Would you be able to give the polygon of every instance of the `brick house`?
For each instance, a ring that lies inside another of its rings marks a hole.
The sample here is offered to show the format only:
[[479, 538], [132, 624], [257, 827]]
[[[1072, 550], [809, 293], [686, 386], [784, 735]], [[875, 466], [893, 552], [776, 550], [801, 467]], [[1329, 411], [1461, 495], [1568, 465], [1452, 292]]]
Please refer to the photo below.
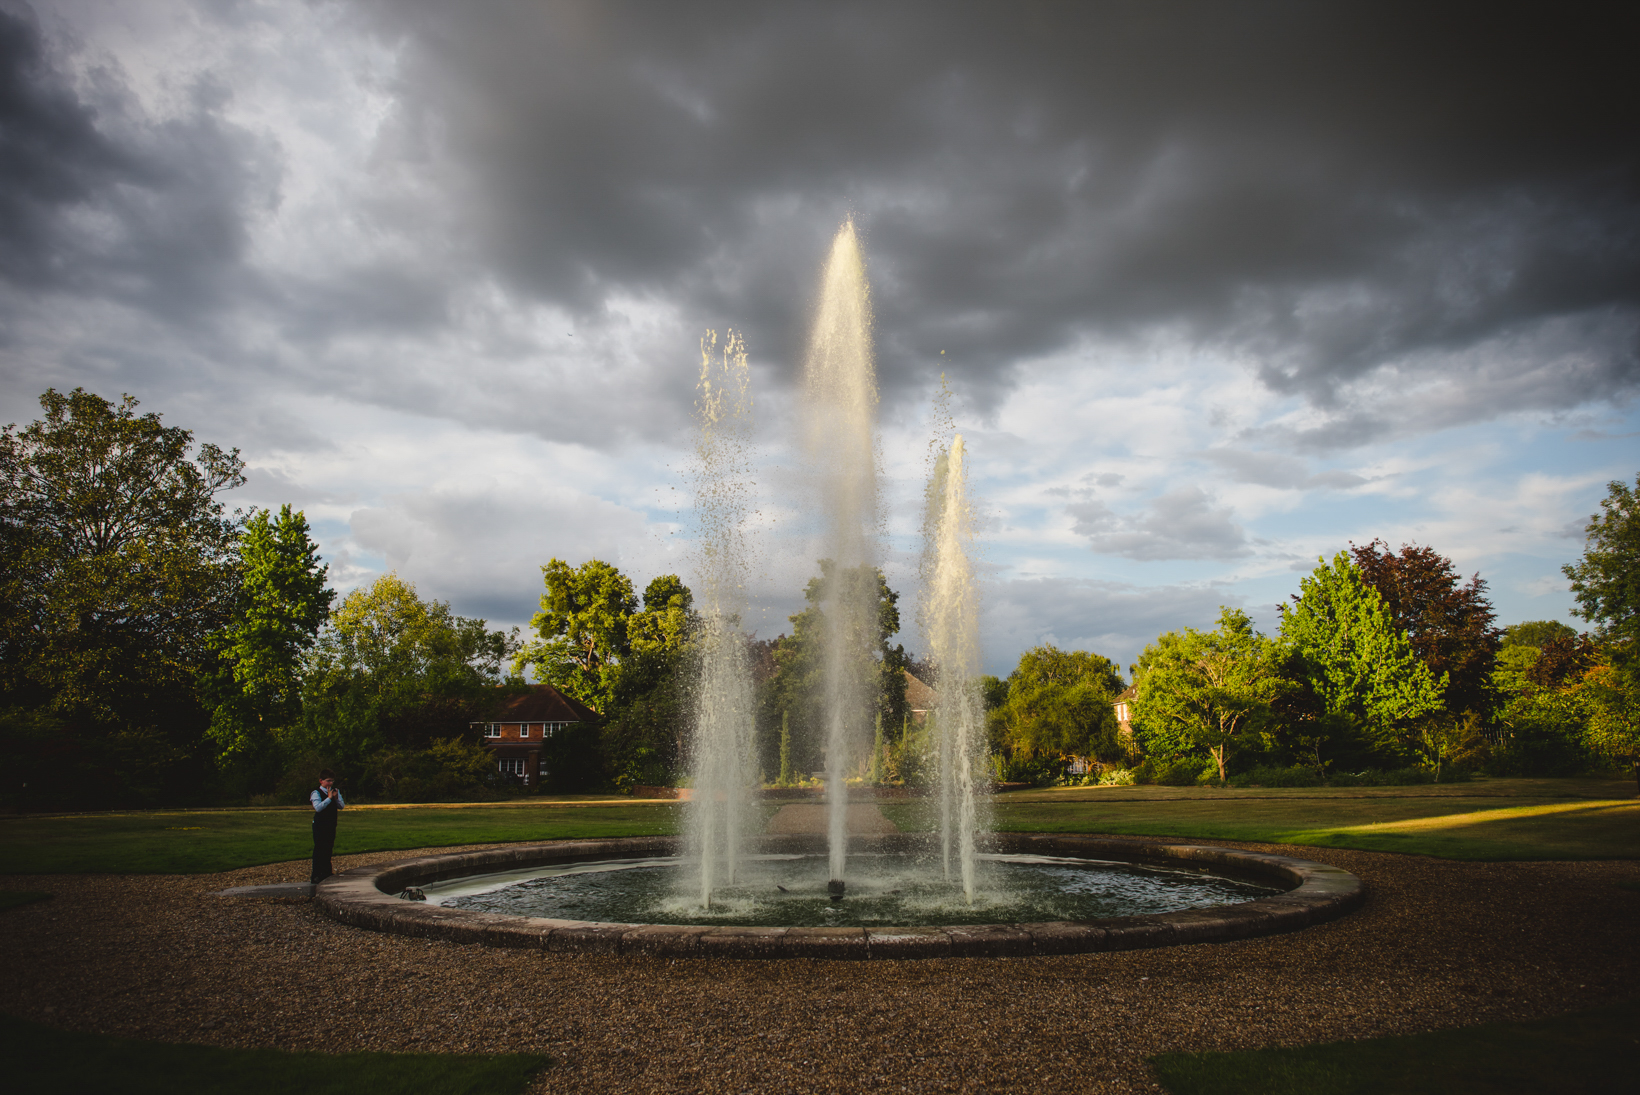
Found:
[[595, 722], [599, 717], [597, 712], [548, 684], [536, 684], [527, 692], [506, 702], [488, 722], [475, 722], [471, 724], [496, 760], [499, 772], [520, 778], [526, 786], [538, 786], [544, 774], [541, 758], [544, 745], [556, 735], [568, 731], [580, 723]]
[[1130, 686], [1116, 697], [1113, 706], [1119, 730], [1119, 740], [1124, 749], [1131, 750], [1135, 748], [1131, 721], [1132, 713], [1131, 706], [1137, 694], [1137, 686]]

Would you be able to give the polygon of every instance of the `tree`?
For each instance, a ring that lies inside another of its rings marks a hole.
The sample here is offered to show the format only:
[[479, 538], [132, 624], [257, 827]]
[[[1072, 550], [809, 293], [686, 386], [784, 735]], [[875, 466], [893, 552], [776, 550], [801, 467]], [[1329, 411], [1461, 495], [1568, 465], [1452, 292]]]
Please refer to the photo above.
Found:
[[1596, 637], [1605, 666], [1592, 669], [1585, 675], [1594, 709], [1588, 722], [1587, 742], [1599, 753], [1634, 764], [1636, 780], [1640, 783], [1640, 642], [1640, 475], [1633, 490], [1620, 480], [1608, 483], [1608, 495], [1601, 503], [1602, 513], [1592, 516], [1586, 527], [1586, 545], [1581, 561], [1563, 568], [1578, 605], [1575, 614], [1596, 626]]
[[1540, 648], [1551, 640], [1558, 639], [1576, 640], [1578, 634], [1573, 628], [1559, 621], [1551, 620], [1521, 622], [1504, 628], [1501, 636], [1500, 649], [1516, 646], [1528, 646], [1534, 648]]
[[224, 761], [261, 751], [299, 722], [302, 661], [326, 619], [336, 592], [326, 587], [328, 567], [320, 562], [316, 544], [310, 539], [305, 514], [285, 504], [275, 518], [268, 510], [257, 511], [246, 524], [239, 545], [240, 590], [232, 623], [212, 640], [222, 660], [214, 684], [218, 700], [209, 730]]
[[1632, 673], [1623, 673], [1608, 665], [1597, 665], [1586, 674], [1583, 690], [1589, 706], [1584, 743], [1594, 754], [1632, 767], [1637, 784], [1640, 789], [1640, 692]]
[[[871, 681], [878, 714], [889, 734], [898, 734], [906, 720], [904, 669], [911, 662], [902, 645], [891, 646], [887, 640], [899, 631], [898, 593], [888, 586], [885, 575], [873, 565], [839, 569], [831, 559], [819, 560], [820, 575], [809, 580], [803, 593], [808, 607], [789, 618], [794, 630], [775, 639], [772, 671], [760, 687], [758, 728], [760, 741], [772, 744], [784, 717], [787, 721], [791, 741], [790, 762], [800, 773], [818, 766], [827, 731], [822, 724], [823, 653], [826, 630], [825, 609], [834, 593], [846, 603], [876, 602], [876, 609], [863, 631], [843, 638], [856, 670]], [[762, 759], [765, 767], [778, 758], [767, 756]]]
[[1446, 675], [1447, 683], [1442, 696], [1444, 710], [1456, 715], [1463, 712], [1488, 713], [1497, 702], [1490, 684], [1501, 634], [1493, 625], [1494, 612], [1486, 593], [1486, 582], [1477, 574], [1463, 584], [1450, 560], [1427, 547], [1404, 543], [1399, 554], [1392, 552], [1383, 540], [1375, 540], [1364, 546], [1351, 545], [1351, 553], [1365, 583], [1377, 592], [1387, 608], [1394, 628], [1404, 634], [1413, 650], [1435, 676]]
[[207, 716], [198, 694], [199, 674], [214, 661], [209, 639], [230, 620], [238, 585], [234, 552], [238, 525], [216, 496], [244, 483], [238, 451], [194, 444], [190, 430], [162, 425], [159, 414], [136, 414], [136, 399], [126, 395], [117, 405], [77, 387], [66, 395], [50, 389], [40, 399], [44, 417], [21, 429], [9, 424], [0, 435], [0, 703], [60, 719], [86, 749], [81, 759], [98, 772], [81, 769], [73, 778], [87, 795], [134, 800], [204, 786], [190, 759], [198, 756]]
[[435, 737], [464, 734], [476, 708], [492, 697], [505, 660], [514, 650], [509, 635], [487, 629], [484, 620], [456, 616], [445, 602], [420, 599], [414, 586], [389, 572], [368, 588], [352, 591], [333, 612], [305, 661], [301, 739], [285, 742], [291, 752], [305, 748], [328, 756], [338, 763], [362, 764], [366, 757], [391, 743], [426, 748]]
[[1576, 564], [1562, 567], [1578, 605], [1573, 613], [1596, 625], [1597, 639], [1611, 648], [1614, 666], [1632, 672], [1640, 651], [1640, 475], [1633, 490], [1620, 480], [1608, 483], [1608, 495], [1601, 503], [1602, 513], [1592, 516], [1586, 526], [1586, 544], [1582, 559]]
[[1008, 678], [1006, 700], [990, 715], [995, 745], [1020, 768], [1020, 762], [1046, 758], [1061, 765], [1069, 756], [1108, 757], [1119, 755], [1118, 731], [1112, 701], [1126, 686], [1111, 660], [1087, 651], [1065, 651], [1049, 644], [1028, 649]]
[[615, 663], [604, 670], [603, 677], [611, 682], [604, 712], [607, 718], [600, 737], [604, 768], [618, 786], [670, 783], [679, 773], [688, 749], [683, 738], [689, 723], [685, 677], [698, 620], [692, 608], [693, 594], [677, 575], [663, 575], [652, 580], [644, 590], [643, 609], [628, 616], [624, 626], [626, 646], [611, 652]]
[[1341, 550], [1328, 565], [1325, 560], [1301, 584], [1301, 593], [1281, 609], [1281, 637], [1290, 645], [1297, 661], [1295, 667], [1314, 691], [1326, 715], [1343, 715], [1359, 722], [1386, 751], [1404, 747], [1403, 734], [1413, 720], [1441, 709], [1446, 676], [1436, 677], [1394, 625], [1392, 615], [1377, 592], [1365, 583], [1360, 571]]
[[518, 651], [512, 667], [520, 675], [530, 666], [540, 678], [601, 712], [608, 707], [614, 693], [615, 669], [628, 647], [628, 624], [638, 605], [630, 580], [616, 567], [595, 558], [576, 568], [555, 557], [542, 570], [546, 591], [540, 599], [540, 611], [531, 619], [538, 636]]
[[1147, 746], [1177, 753], [1193, 747], [1205, 748], [1218, 767], [1220, 781], [1227, 780], [1230, 751], [1271, 719], [1271, 704], [1295, 686], [1282, 676], [1283, 655], [1275, 643], [1253, 629], [1251, 618], [1239, 609], [1221, 607], [1218, 629], [1205, 633], [1192, 629], [1164, 634], [1141, 654], [1135, 673], [1135, 716]]

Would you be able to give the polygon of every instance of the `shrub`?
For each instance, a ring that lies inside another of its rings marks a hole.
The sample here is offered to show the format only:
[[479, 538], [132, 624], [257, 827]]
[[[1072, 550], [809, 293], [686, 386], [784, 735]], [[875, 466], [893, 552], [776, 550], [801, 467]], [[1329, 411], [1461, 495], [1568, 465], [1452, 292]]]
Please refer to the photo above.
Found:
[[1216, 774], [1217, 768], [1209, 758], [1181, 756], [1169, 758], [1148, 757], [1136, 768], [1131, 770], [1133, 782], [1141, 784], [1153, 784], [1173, 786], [1191, 786], [1197, 784], [1202, 776], [1210, 770]]
[[1269, 787], [1313, 787], [1323, 785], [1323, 780], [1313, 766], [1295, 765], [1289, 767], [1257, 766], [1239, 774], [1231, 774], [1228, 783], [1234, 787], [1260, 786]]

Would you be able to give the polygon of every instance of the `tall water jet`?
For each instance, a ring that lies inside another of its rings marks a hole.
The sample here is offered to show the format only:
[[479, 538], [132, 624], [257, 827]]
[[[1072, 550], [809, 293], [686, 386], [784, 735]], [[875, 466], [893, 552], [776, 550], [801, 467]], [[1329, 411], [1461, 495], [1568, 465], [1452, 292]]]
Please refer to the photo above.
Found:
[[823, 543], [833, 566], [821, 603], [823, 655], [822, 725], [826, 726], [829, 868], [835, 894], [843, 881], [847, 852], [847, 775], [855, 744], [864, 738], [874, 700], [874, 666], [870, 653], [876, 633], [877, 587], [874, 579], [876, 558], [877, 496], [875, 419], [878, 399], [873, 360], [869, 287], [858, 237], [851, 219], [837, 233], [824, 268], [819, 299], [805, 367], [807, 444], [824, 523]]
[[693, 784], [686, 829], [690, 854], [699, 858], [701, 902], [710, 908], [715, 888], [733, 884], [744, 853], [754, 786], [753, 759], [754, 690], [741, 619], [744, 611], [748, 556], [744, 529], [751, 493], [749, 372], [743, 341], [731, 330], [720, 349], [714, 332], [702, 339], [697, 411], [695, 514], [699, 529], [696, 600], [699, 622], [695, 642]]
[[923, 587], [920, 615], [929, 654], [937, 673], [938, 704], [934, 713], [938, 745], [942, 860], [946, 878], [951, 880], [954, 859], [966, 899], [972, 904], [975, 890], [976, 835], [980, 823], [975, 784], [984, 745], [982, 707], [977, 684], [979, 661], [977, 590], [968, 548], [972, 538], [972, 512], [966, 495], [966, 455], [963, 435], [956, 434], [946, 449], [938, 454], [930, 475], [924, 526]]

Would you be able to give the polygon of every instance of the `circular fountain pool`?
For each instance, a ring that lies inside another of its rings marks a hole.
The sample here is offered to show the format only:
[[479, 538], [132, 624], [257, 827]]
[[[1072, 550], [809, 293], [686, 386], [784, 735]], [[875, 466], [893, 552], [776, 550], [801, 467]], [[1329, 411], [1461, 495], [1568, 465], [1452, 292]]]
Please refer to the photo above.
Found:
[[763, 854], [742, 860], [735, 884], [718, 887], [708, 907], [691, 887], [700, 872], [697, 861], [675, 857], [649, 857], [551, 865], [435, 883], [422, 888], [428, 900], [444, 907], [510, 915], [570, 920], [688, 925], [834, 928], [1098, 920], [1239, 903], [1282, 892], [1283, 888], [1182, 868], [1025, 853], [981, 855], [974, 901], [966, 901], [959, 883], [946, 879], [939, 861], [905, 853], [875, 852], [849, 858], [847, 887], [841, 899], [833, 900], [828, 891], [828, 861], [823, 855]]
[[[910, 835], [851, 840], [849, 888], [837, 913], [822, 897], [824, 872], [805, 865], [824, 852], [823, 841], [806, 837], [765, 838], [752, 874], [743, 876], [747, 904], [737, 912], [734, 895], [720, 893], [720, 909], [706, 916], [664, 877], [679, 849], [673, 838], [550, 842], [412, 859], [350, 870], [319, 885], [315, 901], [328, 916], [360, 927], [456, 942], [589, 953], [748, 958], [812, 957], [846, 959], [1063, 954], [1224, 941], [1299, 929], [1346, 914], [1365, 898], [1360, 881], [1347, 872], [1316, 862], [1222, 848], [1075, 835], [990, 834], [986, 868], [1012, 880], [971, 911], [945, 883], [894, 884], [894, 857], [928, 857], [927, 841]], [[509, 885], [519, 895], [558, 887], [560, 904], [524, 910], [499, 904]], [[1118, 913], [1094, 895], [1118, 875], [1137, 905]], [[1184, 896], [1174, 888], [1188, 881], [1227, 889]], [[434, 900], [417, 901], [398, 896], [413, 887], [432, 890]], [[484, 898], [488, 908], [460, 908], [468, 898]], [[1160, 901], [1169, 911], [1142, 911], [1145, 901]], [[1030, 899], [1000, 896], [1037, 890]], [[864, 866], [875, 862], [885, 867], [875, 875]], [[779, 881], [786, 870], [798, 886]]]

